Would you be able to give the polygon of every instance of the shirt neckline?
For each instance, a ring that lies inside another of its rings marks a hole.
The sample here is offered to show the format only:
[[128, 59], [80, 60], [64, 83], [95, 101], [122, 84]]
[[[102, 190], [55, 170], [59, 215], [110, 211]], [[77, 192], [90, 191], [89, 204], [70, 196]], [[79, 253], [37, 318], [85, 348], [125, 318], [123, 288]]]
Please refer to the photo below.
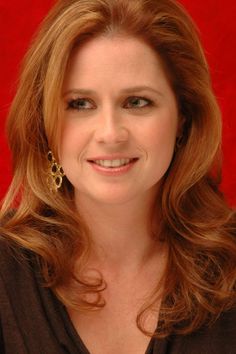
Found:
[[[92, 354], [88, 349], [80, 336], [73, 323], [70, 317], [65, 305], [61, 303], [59, 299], [56, 300], [59, 301], [65, 327], [67, 332], [69, 336], [73, 341], [76, 346], [80, 351], [82, 350], [81, 354]], [[150, 338], [150, 340], [144, 353], [142, 354], [152, 354], [152, 350], [154, 341], [155, 340], [154, 338]]]

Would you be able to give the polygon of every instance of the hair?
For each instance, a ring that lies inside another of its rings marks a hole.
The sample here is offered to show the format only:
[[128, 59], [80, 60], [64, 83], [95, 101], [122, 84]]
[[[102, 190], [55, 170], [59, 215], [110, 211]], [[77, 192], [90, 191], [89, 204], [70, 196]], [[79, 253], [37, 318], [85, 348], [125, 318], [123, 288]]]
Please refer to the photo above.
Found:
[[[91, 248], [91, 240], [87, 226], [75, 209], [73, 199], [73, 187], [65, 176], [62, 187], [56, 194], [50, 191], [46, 182], [49, 169], [47, 154], [50, 146], [56, 158], [60, 133], [60, 105], [62, 86], [68, 61], [73, 48], [98, 36], [124, 35], [142, 39], [154, 49], [161, 59], [176, 97], [180, 116], [184, 117], [183, 137], [181, 145], [174, 154], [173, 159], [163, 181], [161, 193], [161, 235], [169, 247], [168, 262], [163, 279], [163, 288], [158, 327], [155, 333], [150, 333], [142, 323], [146, 312], [153, 308], [159, 296], [158, 285], [137, 316], [136, 322], [141, 331], [149, 336], [164, 337], [174, 333], [186, 334], [216, 320], [220, 313], [229, 309], [235, 304], [235, 271], [236, 267], [235, 212], [227, 205], [220, 190], [221, 154], [221, 115], [211, 85], [208, 67], [199, 38], [198, 32], [192, 20], [181, 5], [173, 0], [63, 0], [56, 3], [45, 19], [25, 58], [18, 89], [8, 117], [7, 130], [13, 165], [13, 178], [8, 192], [2, 204], [0, 232], [4, 238], [33, 253], [40, 264], [45, 286], [51, 288], [59, 299], [67, 306], [75, 306], [82, 310], [96, 310], [105, 306], [101, 291], [107, 286], [101, 275], [89, 280], [83, 273]], [[95, 294], [95, 301], [88, 301], [85, 294]], [[69, 286], [71, 290], [65, 297], [65, 291]]]

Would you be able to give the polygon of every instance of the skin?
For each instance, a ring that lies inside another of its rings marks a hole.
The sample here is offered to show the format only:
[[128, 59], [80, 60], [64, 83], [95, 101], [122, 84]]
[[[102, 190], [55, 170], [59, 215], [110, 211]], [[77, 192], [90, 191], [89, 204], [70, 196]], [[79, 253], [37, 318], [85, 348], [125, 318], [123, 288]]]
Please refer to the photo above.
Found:
[[[95, 268], [101, 272], [107, 284], [107, 288], [102, 295], [107, 304], [100, 312], [82, 313], [72, 309], [67, 309], [72, 322], [89, 351], [97, 354], [144, 353], [148, 345], [150, 338], [141, 333], [136, 325], [136, 316], [146, 298], [156, 287], [163, 274], [168, 256], [166, 245], [153, 238], [153, 232], [158, 234], [158, 207], [156, 202], [161, 186], [161, 182], [171, 162], [180, 123], [175, 97], [157, 54], [146, 44], [136, 38], [114, 36], [95, 38], [73, 51], [64, 80], [62, 103], [63, 107], [63, 126], [59, 152], [60, 162], [68, 179], [74, 187], [76, 208], [90, 228], [93, 245], [87, 272]], [[105, 155], [112, 158], [114, 155], [139, 158], [131, 168], [120, 175], [104, 175], [94, 169], [88, 160]], [[150, 312], [146, 320], [146, 327], [153, 332], [157, 326], [159, 306], [157, 302], [154, 313]], [[141, 90], [136, 88], [143, 86], [147, 87]]]
[[[90, 227], [94, 242], [93, 261], [105, 270], [110, 268], [115, 275], [122, 274], [122, 270], [137, 274], [146, 262], [150, 262], [154, 253], [154, 242], [150, 234], [150, 224], [161, 181], [167, 170], [172, 159], [179, 126], [178, 110], [175, 97], [157, 54], [147, 44], [136, 38], [115, 36], [111, 38], [102, 36], [91, 40], [73, 51], [65, 77], [63, 89], [63, 126], [59, 154], [61, 164], [67, 177], [74, 187], [76, 207]], [[94, 170], [88, 160], [96, 156], [113, 156], [137, 157], [139, 159], [128, 172], [118, 176], [104, 176]], [[148, 87], [140, 90], [134, 87]]]

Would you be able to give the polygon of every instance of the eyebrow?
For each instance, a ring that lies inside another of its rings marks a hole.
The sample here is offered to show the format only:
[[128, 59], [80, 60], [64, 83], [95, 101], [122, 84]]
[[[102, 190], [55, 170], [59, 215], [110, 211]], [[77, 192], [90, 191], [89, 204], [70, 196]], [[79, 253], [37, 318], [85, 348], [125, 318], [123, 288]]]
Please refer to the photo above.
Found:
[[[143, 86], [135, 86], [123, 89], [119, 92], [127, 94], [132, 93], [137, 93], [145, 91], [149, 91], [154, 93], [160, 96], [163, 96], [163, 94], [159, 91], [151, 87], [146, 85], [141, 85]], [[63, 97], [69, 94], [74, 94], [91, 95], [96, 94], [96, 92], [92, 90], [89, 89], [85, 89], [80, 88], [76, 89], [70, 89], [63, 93]]]

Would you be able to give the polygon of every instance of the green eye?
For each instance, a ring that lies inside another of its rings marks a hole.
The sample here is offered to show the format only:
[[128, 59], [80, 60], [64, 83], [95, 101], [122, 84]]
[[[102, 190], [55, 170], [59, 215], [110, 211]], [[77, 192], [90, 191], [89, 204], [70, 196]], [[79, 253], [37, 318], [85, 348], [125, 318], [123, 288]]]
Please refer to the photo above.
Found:
[[92, 104], [89, 100], [85, 99], [74, 99], [70, 101], [69, 100], [67, 109], [83, 110], [92, 109], [94, 108]]
[[152, 105], [152, 102], [148, 99], [141, 97], [132, 97], [128, 99], [126, 104], [125, 107], [128, 108], [144, 108], [148, 106]]

